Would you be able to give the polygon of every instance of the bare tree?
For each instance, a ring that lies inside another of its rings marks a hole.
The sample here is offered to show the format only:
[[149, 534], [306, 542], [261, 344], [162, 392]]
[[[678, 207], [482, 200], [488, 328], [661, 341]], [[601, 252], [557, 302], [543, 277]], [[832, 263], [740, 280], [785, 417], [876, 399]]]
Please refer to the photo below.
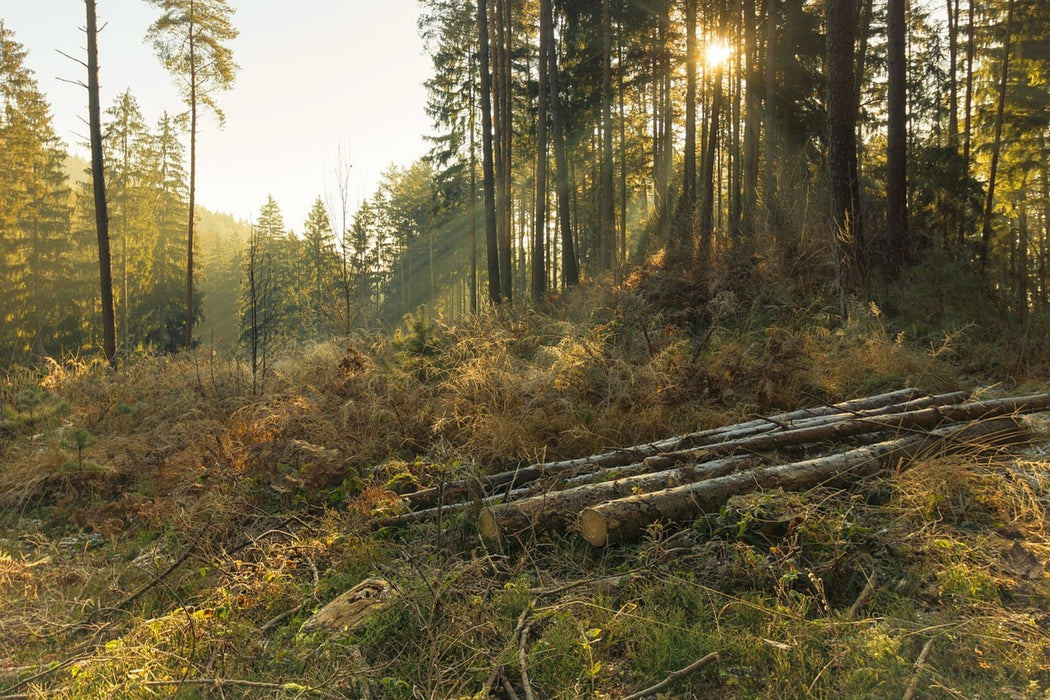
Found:
[[95, 0], [85, 0], [86, 14], [88, 91], [89, 97], [89, 121], [93, 187], [98, 248], [103, 325], [103, 345], [105, 356], [111, 367], [116, 368], [116, 341], [109, 231], [109, 220], [107, 207], [99, 93], [98, 32]]

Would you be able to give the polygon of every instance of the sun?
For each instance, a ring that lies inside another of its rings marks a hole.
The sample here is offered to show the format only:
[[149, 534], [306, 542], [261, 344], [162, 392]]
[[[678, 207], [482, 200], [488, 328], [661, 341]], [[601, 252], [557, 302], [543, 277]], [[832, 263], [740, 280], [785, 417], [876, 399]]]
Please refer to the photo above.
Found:
[[724, 40], [716, 39], [707, 43], [704, 52], [704, 62], [707, 66], [714, 67], [723, 66], [732, 54], [732, 47]]

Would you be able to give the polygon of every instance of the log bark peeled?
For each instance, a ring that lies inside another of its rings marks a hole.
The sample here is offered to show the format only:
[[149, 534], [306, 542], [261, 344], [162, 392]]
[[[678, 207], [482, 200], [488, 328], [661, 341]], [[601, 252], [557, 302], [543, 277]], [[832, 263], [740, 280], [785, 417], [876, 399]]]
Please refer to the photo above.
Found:
[[665, 489], [728, 474], [743, 469], [752, 468], [760, 463], [759, 457], [744, 456], [717, 460], [703, 464], [660, 472], [636, 475], [612, 481], [584, 485], [560, 491], [554, 491], [527, 499], [490, 506], [482, 509], [479, 519], [479, 529], [482, 536], [490, 540], [567, 528], [573, 525], [579, 512], [592, 505], [641, 493]]
[[813, 420], [837, 420], [870, 411], [882, 411], [889, 407], [899, 406], [902, 411], [926, 405], [912, 402], [950, 403], [964, 400], [969, 395], [962, 392], [930, 397], [917, 388], [907, 388], [891, 392], [850, 400], [836, 404], [798, 410], [755, 419], [737, 424], [704, 430], [684, 435], [586, 457], [541, 463], [491, 475], [457, 480], [404, 495], [402, 499], [410, 510], [433, 507], [439, 504], [456, 502], [479, 488], [488, 494], [499, 488], [512, 489], [550, 475], [572, 474], [597, 469], [630, 465], [653, 456], [773, 431], [796, 421]]
[[638, 494], [586, 508], [580, 515], [580, 528], [585, 539], [594, 547], [635, 538], [655, 521], [678, 522], [689, 521], [720, 508], [731, 496], [763, 489], [801, 490], [841, 478], [859, 479], [920, 455], [979, 451], [990, 446], [1017, 442], [1028, 433], [1019, 418], [1012, 416], [938, 429], [924, 434], [905, 437], [825, 457], [733, 474], [645, 494]]
[[785, 446], [838, 439], [845, 437], [883, 431], [899, 433], [915, 430], [926, 430], [945, 423], [973, 421], [1014, 414], [1040, 411], [1050, 408], [1050, 393], [952, 405], [935, 406], [885, 415], [853, 419], [754, 436], [693, 449], [671, 452], [647, 458], [644, 462], [653, 471], [671, 468], [689, 461], [702, 461], [729, 455], [744, 450], [751, 452], [770, 450]]

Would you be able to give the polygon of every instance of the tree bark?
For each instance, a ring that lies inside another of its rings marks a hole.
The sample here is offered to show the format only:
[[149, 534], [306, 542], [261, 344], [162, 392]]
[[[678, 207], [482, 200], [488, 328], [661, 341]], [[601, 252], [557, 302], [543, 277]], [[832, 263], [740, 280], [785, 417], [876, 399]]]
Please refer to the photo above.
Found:
[[540, 0], [540, 16], [538, 72], [537, 138], [536, 157], [536, 200], [533, 239], [532, 283], [534, 303], [542, 304], [547, 292], [546, 262], [545, 258], [546, 246], [547, 195], [548, 125], [547, 123], [549, 98], [548, 91], [548, 81], [549, 67], [548, 55], [550, 51], [549, 39], [550, 31], [546, 24], [551, 20], [550, 0]]
[[[691, 214], [696, 194], [696, 130], [697, 120], [696, 97], [696, 67], [697, 62], [696, 35], [696, 0], [685, 0], [686, 62], [686, 91], [684, 149], [683, 158], [683, 183], [682, 198], [684, 210]], [[686, 226], [684, 232], [680, 232], [685, 238], [680, 242], [685, 250], [691, 239], [691, 227]]]
[[1013, 416], [983, 422], [950, 427], [928, 434], [905, 437], [821, 458], [733, 474], [651, 493], [634, 495], [588, 508], [580, 514], [580, 527], [584, 537], [593, 547], [633, 539], [643, 533], [646, 527], [656, 521], [673, 522], [689, 521], [718, 509], [732, 496], [761, 489], [802, 490], [837, 479], [857, 480], [917, 456], [972, 451], [977, 452], [989, 446], [1018, 441], [1027, 433], [1023, 424]]
[[751, 238], [754, 233], [755, 214], [757, 198], [758, 164], [758, 143], [760, 127], [759, 98], [759, 89], [757, 67], [757, 32], [755, 10], [755, 0], [743, 0], [744, 46], [744, 77], [745, 81], [743, 153], [742, 158], [742, 182], [741, 233], [746, 238]]
[[959, 135], [958, 116], [958, 39], [960, 0], [946, 0], [946, 6], [948, 22], [947, 24], [949, 45], [948, 59], [949, 63], [949, 100], [948, 145], [950, 149], [957, 152]]
[[723, 98], [722, 89], [723, 67], [720, 63], [715, 69], [712, 84], [712, 94], [709, 119], [709, 125], [700, 173], [700, 199], [697, 211], [698, 252], [697, 263], [701, 277], [706, 285], [709, 281], [711, 271], [714, 229], [715, 159], [719, 141], [719, 126]]
[[1001, 147], [1003, 122], [1008, 84], [1010, 55], [1013, 27], [1014, 0], [1008, 0], [1001, 76], [999, 87], [990, 169], [979, 252], [979, 262], [981, 271], [986, 273], [992, 230], [992, 220], [994, 211], [996, 179]]
[[978, 420], [1019, 413], [1050, 409], [1050, 393], [1029, 396], [933, 407], [897, 413], [802, 427], [781, 432], [741, 438], [702, 447], [666, 453], [646, 458], [645, 463], [652, 470], [665, 469], [692, 460], [702, 461], [733, 454], [744, 449], [750, 452], [774, 449], [788, 445], [794, 445], [883, 431], [899, 432], [917, 429], [929, 429], [944, 423]]
[[191, 0], [189, 8], [189, 29], [188, 33], [189, 63], [190, 150], [188, 203], [186, 295], [185, 348], [193, 348], [194, 312], [194, 269], [196, 154], [198, 122], [198, 69], [196, 63], [196, 28], [194, 4]]
[[829, 175], [832, 199], [832, 217], [836, 254], [837, 281], [840, 297], [840, 312], [847, 315], [849, 298], [859, 291], [860, 256], [863, 246], [859, 204], [859, 185], [856, 130], [857, 106], [854, 98], [855, 0], [825, 0], [827, 29], [826, 46], [828, 148]]
[[[964, 101], [963, 154], [963, 180], [965, 187], [969, 188], [971, 165], [970, 161], [972, 137], [973, 68], [975, 52], [975, 0], [968, 0], [967, 44]], [[968, 228], [967, 224], [969, 204], [968, 192], [963, 192], [963, 207], [958, 236], [960, 248], [964, 245]]]
[[767, 228], [773, 230], [775, 221], [779, 218], [777, 203], [776, 160], [778, 137], [778, 129], [776, 121], [776, 51], [777, 21], [777, 0], [766, 0], [766, 38], [765, 61], [765, 100], [764, 113], [765, 129], [763, 146], [764, 154], [764, 169], [763, 196]]
[[495, 200], [495, 184], [493, 142], [492, 105], [492, 87], [490, 67], [488, 12], [486, 0], [477, 0], [477, 19], [479, 38], [480, 70], [480, 85], [482, 109], [483, 185], [489, 297], [493, 305], [499, 305], [502, 300], [501, 292], [497, 226]]
[[512, 15], [510, 0], [495, 0], [497, 12], [497, 35], [500, 40], [499, 61], [500, 89], [501, 103], [499, 127], [502, 143], [501, 174], [502, 178], [501, 237], [499, 252], [501, 295], [504, 301], [511, 302], [513, 295], [513, 155], [513, 118], [512, 101], [511, 58], [513, 47]]
[[93, 187], [100, 277], [103, 330], [103, 347], [106, 358], [111, 368], [116, 369], [116, 342], [109, 229], [109, 219], [107, 207], [99, 90], [99, 76], [97, 36], [98, 32], [95, 0], [85, 0], [86, 10], [87, 57], [89, 104], [89, 121]]
[[902, 265], [907, 261], [908, 245], [907, 183], [907, 92], [905, 0], [887, 0], [887, 41], [888, 63], [887, 107], [887, 242], [888, 246], [887, 271], [891, 279], [896, 279]]
[[564, 529], [573, 525], [579, 513], [585, 508], [607, 501], [669, 488], [730, 474], [736, 471], [753, 468], [762, 462], [759, 457], [743, 456], [717, 460], [699, 465], [630, 476], [625, 478], [550, 492], [524, 499], [483, 508], [479, 518], [479, 531], [487, 539], [497, 539]]
[[616, 256], [615, 198], [613, 153], [612, 92], [612, 37], [611, 0], [602, 0], [602, 57], [601, 80], [601, 149], [599, 199], [599, 225], [600, 235], [598, 256], [603, 270], [608, 271], [614, 267]]
[[547, 24], [549, 51], [548, 55], [551, 101], [551, 123], [555, 161], [559, 234], [561, 242], [562, 278], [564, 286], [575, 286], [579, 284], [579, 268], [571, 225], [571, 210], [569, 166], [567, 161], [564, 128], [564, 114], [561, 102], [561, 88], [556, 46], [554, 42], [553, 17], [549, 2], [546, 9], [548, 15]]

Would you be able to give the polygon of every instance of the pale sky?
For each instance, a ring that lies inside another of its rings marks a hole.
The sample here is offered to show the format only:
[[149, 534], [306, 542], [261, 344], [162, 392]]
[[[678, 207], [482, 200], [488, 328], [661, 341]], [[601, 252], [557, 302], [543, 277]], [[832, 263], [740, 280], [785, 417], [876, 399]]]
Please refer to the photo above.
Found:
[[[420, 0], [229, 0], [236, 11], [232, 21], [241, 34], [231, 45], [240, 70], [232, 90], [216, 97], [227, 118], [222, 130], [210, 116], [202, 123], [198, 141], [198, 203], [246, 220], [256, 215], [269, 193], [278, 201], [288, 227], [299, 231], [316, 196], [334, 190], [332, 173], [340, 149], [349, 150], [351, 207], [372, 194], [382, 172], [391, 164], [408, 165], [427, 151], [423, 136], [432, 132], [422, 84], [431, 68], [417, 33]], [[27, 63], [51, 103], [55, 127], [72, 152], [86, 156], [86, 90], [58, 79], [86, 80], [85, 70], [56, 51], [84, 59], [84, 0], [0, 0], [0, 18], [28, 52]], [[173, 78], [161, 67], [152, 47], [142, 39], [158, 12], [142, 0], [98, 0], [100, 71], [103, 111], [129, 86], [152, 129], [163, 111], [184, 112]]]

